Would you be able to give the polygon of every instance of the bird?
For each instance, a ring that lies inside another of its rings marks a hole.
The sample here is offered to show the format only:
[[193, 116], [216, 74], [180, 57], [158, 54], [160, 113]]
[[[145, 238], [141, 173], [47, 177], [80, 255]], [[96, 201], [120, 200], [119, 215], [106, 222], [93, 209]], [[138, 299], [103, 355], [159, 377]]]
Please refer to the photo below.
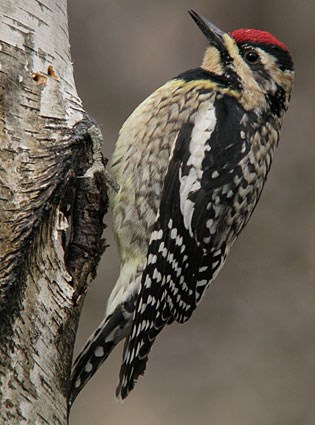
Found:
[[188, 320], [202, 299], [206, 290], [222, 268], [233, 244], [253, 213], [263, 189], [279, 139], [282, 122], [289, 104], [294, 78], [293, 60], [285, 44], [267, 31], [243, 28], [226, 33], [191, 9], [190, 15], [206, 38], [208, 44], [200, 67], [188, 70], [171, 79], [155, 91], [137, 107], [122, 126], [110, 164], [109, 170], [119, 187], [119, 191], [111, 190], [109, 194], [114, 230], [121, 261], [120, 274], [108, 300], [105, 318], [90, 338], [74, 363], [69, 400], [70, 406], [85, 385], [119, 342], [125, 340], [116, 397], [122, 400], [126, 398], [140, 376], [144, 374], [151, 348], [157, 336], [165, 326], [174, 322], [183, 323]]

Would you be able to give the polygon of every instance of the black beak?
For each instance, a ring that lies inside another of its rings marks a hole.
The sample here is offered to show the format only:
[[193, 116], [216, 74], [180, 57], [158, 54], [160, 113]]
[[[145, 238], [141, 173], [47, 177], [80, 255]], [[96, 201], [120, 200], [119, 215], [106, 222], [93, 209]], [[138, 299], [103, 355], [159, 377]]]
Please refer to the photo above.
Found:
[[188, 11], [188, 12], [192, 18], [196, 23], [206, 37], [210, 45], [214, 46], [216, 48], [220, 51], [224, 50], [223, 41], [223, 36], [225, 33], [205, 18], [199, 15], [195, 12], [195, 11], [192, 10]]

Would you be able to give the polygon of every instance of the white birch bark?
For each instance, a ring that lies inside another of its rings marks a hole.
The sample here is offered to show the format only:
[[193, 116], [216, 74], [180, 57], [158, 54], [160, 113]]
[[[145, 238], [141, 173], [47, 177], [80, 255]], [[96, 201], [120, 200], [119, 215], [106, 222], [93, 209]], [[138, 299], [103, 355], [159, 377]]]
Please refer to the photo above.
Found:
[[106, 194], [101, 173], [101, 160], [89, 128], [97, 129], [85, 113], [75, 87], [69, 45], [66, 0], [0, 0], [0, 252], [0, 424], [36, 424], [63, 425], [67, 423], [67, 395], [72, 353], [82, 297], [94, 273], [103, 248], [102, 237], [102, 221], [106, 206]]

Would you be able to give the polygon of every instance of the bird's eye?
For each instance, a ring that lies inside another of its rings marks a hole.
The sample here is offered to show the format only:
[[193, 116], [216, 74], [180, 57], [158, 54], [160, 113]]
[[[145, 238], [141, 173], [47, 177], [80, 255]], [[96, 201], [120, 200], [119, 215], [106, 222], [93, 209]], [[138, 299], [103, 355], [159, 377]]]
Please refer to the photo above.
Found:
[[259, 62], [259, 56], [257, 52], [253, 50], [248, 50], [250, 51], [246, 51], [244, 55], [244, 59], [250, 64], [255, 64]]

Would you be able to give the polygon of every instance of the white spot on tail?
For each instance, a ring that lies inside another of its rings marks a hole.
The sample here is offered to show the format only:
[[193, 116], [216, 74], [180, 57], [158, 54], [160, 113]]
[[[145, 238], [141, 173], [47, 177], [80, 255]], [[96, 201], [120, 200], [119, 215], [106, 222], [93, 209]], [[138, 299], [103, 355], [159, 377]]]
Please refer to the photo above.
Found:
[[104, 350], [102, 346], [98, 346], [94, 352], [94, 355], [97, 357], [103, 357], [104, 355]]
[[93, 369], [93, 367], [91, 363], [89, 362], [88, 362], [85, 367], [85, 371], [88, 373], [90, 373]]

